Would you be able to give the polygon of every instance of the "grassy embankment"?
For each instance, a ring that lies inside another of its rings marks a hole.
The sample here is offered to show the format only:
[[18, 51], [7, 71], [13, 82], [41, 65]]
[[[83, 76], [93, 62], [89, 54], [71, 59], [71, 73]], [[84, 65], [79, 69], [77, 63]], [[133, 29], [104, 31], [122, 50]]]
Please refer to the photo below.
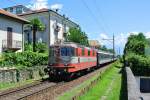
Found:
[[[103, 74], [101, 80], [99, 80], [95, 86], [91, 87], [92, 88], [83, 95], [78, 98], [80, 100], [99, 100], [103, 98], [105, 100], [126, 100], [126, 91], [125, 86], [126, 86], [125, 82], [124, 78], [125, 80], [124, 74], [122, 74], [121, 67], [122, 65], [119, 63], [117, 62], [114, 64], [109, 65], [112, 66], [111, 68], [104, 73]], [[77, 87], [63, 94], [63, 95], [57, 98], [60, 100], [70, 100], [74, 95], [78, 94], [81, 90], [82, 89], [88, 85], [89, 85], [90, 82], [98, 77], [98, 75], [86, 81]]]

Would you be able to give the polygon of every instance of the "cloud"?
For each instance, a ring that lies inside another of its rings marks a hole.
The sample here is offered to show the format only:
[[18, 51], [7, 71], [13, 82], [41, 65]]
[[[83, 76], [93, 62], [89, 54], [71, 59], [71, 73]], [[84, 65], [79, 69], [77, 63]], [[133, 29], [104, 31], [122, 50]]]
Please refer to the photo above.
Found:
[[48, 5], [48, 0], [31, 0], [29, 5], [27, 5], [27, 7], [33, 10], [38, 10], [44, 8], [49, 8]]
[[150, 38], [150, 32], [147, 32], [143, 34], [147, 37], [145, 38]]
[[110, 45], [110, 41], [108, 40], [103, 40], [106, 39], [110, 39], [112, 37], [110, 37], [105, 33], [101, 33], [98, 38], [100, 39], [98, 39], [101, 45], [104, 45], [109, 46]]
[[62, 4], [54, 4], [49, 7], [53, 10], [57, 10], [56, 9], [60, 10], [64, 7], [63, 6]]

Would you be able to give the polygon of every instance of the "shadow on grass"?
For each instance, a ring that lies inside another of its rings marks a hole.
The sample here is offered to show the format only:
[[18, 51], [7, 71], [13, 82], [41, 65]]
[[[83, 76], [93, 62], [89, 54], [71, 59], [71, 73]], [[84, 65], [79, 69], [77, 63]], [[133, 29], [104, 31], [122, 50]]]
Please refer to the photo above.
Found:
[[120, 100], [128, 100], [127, 95], [127, 80], [126, 75], [125, 68], [121, 68], [123, 69], [119, 72], [123, 75], [122, 76], [121, 86], [120, 95]]

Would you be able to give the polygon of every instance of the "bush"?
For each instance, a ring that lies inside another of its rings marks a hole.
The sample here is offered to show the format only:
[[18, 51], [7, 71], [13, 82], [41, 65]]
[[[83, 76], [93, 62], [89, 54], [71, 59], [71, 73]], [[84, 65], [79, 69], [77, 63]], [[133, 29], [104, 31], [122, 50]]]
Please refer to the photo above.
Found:
[[46, 54], [34, 52], [26, 51], [25, 52], [11, 53], [5, 53], [1, 56], [3, 56], [3, 60], [1, 61], [0, 62], [0, 66], [25, 66], [30, 67], [38, 65], [46, 65], [48, 61], [48, 55]]
[[[37, 51], [35, 52], [44, 53], [48, 52], [48, 49], [46, 43], [36, 43], [35, 49]], [[25, 43], [25, 51], [33, 51], [33, 44], [31, 43]]]
[[48, 49], [46, 43], [36, 43], [36, 51], [40, 53], [44, 53], [48, 51]]
[[126, 60], [129, 67], [130, 65], [131, 69], [135, 75], [150, 76], [150, 57], [144, 57], [146, 56], [137, 55], [132, 53], [126, 57]]

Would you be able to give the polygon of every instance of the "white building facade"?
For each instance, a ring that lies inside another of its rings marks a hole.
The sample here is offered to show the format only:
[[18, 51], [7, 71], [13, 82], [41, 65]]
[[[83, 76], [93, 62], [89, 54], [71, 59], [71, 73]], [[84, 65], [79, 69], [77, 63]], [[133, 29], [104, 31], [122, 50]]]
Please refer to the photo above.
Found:
[[[61, 15], [54, 11], [47, 9], [42, 9], [40, 10], [35, 11], [24, 13], [25, 14], [20, 14], [19, 16], [28, 20], [30, 20], [36, 18], [40, 19], [41, 22], [45, 25], [46, 29], [43, 31], [38, 31], [36, 35], [36, 41], [44, 42], [48, 44], [48, 46], [52, 44], [55, 44], [57, 42], [61, 42], [65, 41], [66, 34], [69, 30], [69, 28], [76, 27], [77, 29], [78, 25], [67, 18], [65, 16]], [[28, 41], [32, 42], [32, 33], [31, 29], [26, 29], [24, 35], [25, 33], [25, 40]]]
[[0, 9], [0, 54], [3, 51], [9, 50], [18, 51], [22, 51], [23, 49], [23, 24], [28, 22], [28, 21], [13, 14], [12, 14]]

